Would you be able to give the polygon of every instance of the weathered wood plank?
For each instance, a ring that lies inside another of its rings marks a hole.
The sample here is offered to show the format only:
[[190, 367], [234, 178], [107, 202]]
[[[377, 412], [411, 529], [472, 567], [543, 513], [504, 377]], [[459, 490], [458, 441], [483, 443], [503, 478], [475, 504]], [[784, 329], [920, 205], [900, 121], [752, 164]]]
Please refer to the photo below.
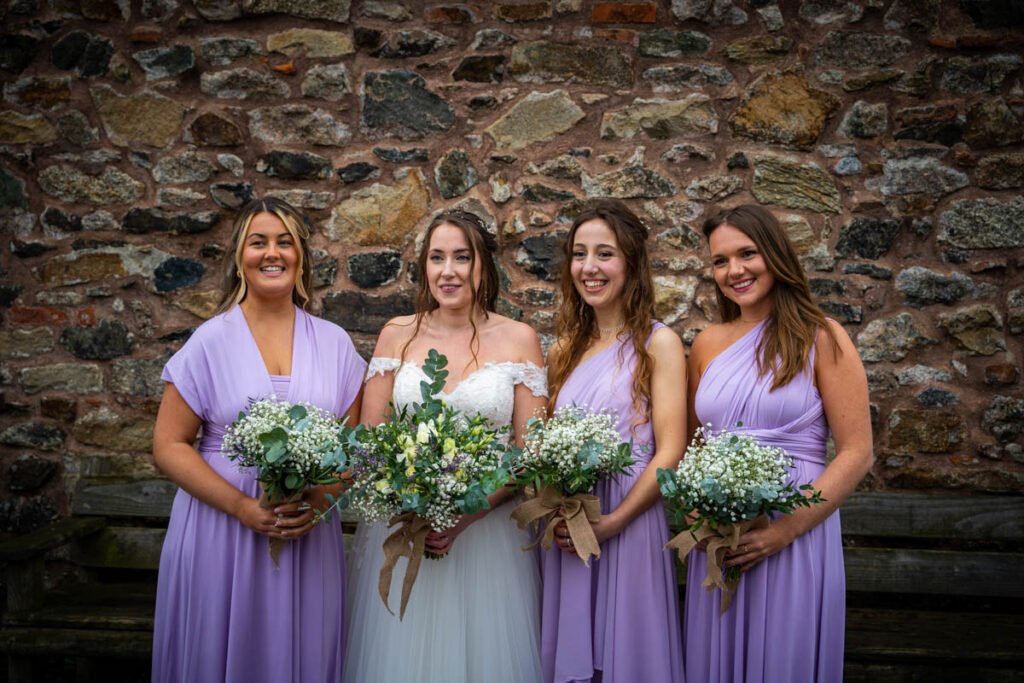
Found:
[[1024, 584], [1021, 580], [1021, 569], [1024, 565], [1024, 554], [1008, 553], [866, 548], [845, 548], [844, 555], [848, 590], [868, 592], [1024, 598]]
[[1024, 540], [1024, 496], [959, 496], [910, 493], [859, 493], [850, 497], [841, 509], [843, 534], [888, 537], [1011, 540]]
[[106, 526], [106, 522], [100, 519], [67, 518], [37, 531], [0, 543], [0, 562], [19, 562], [60, 546], [76, 538], [93, 534]]
[[178, 487], [167, 479], [145, 479], [129, 482], [98, 479], [80, 479], [71, 502], [72, 513], [78, 515], [108, 516], [115, 517], [168, 517]]
[[160, 555], [166, 530], [137, 527], [109, 527], [103, 531], [72, 546], [72, 560], [82, 566], [127, 569], [158, 569]]
[[0, 630], [0, 653], [24, 657], [59, 656], [77, 656], [149, 659], [152, 655], [152, 631], [110, 631], [78, 629], [20, 628], [11, 627]]
[[[84, 567], [102, 568], [155, 570], [159, 568], [159, 559], [166, 533], [166, 529], [120, 526], [112, 526], [72, 546], [72, 560]], [[343, 537], [346, 553], [350, 552], [354, 535], [346, 532]]]
[[848, 659], [844, 664], [843, 679], [844, 683], [963, 683], [968, 680], [977, 683], [1024, 683], [1024, 671], [1017, 669], [996, 669], [974, 663], [963, 665], [954, 664], [934, 665], [922, 663], [884, 663], [864, 662]]
[[[153, 478], [130, 481], [114, 480], [101, 478], [83, 478], [78, 482], [71, 504], [72, 513], [78, 515], [121, 517], [169, 517], [173, 500], [179, 488], [170, 480]], [[346, 509], [337, 514], [342, 522], [353, 522], [358, 521], [353, 511]]]
[[1015, 615], [979, 613], [955, 613], [873, 608], [848, 608], [847, 613], [846, 638], [846, 658], [853, 659], [884, 661], [903, 661], [918, 660], [928, 663], [968, 664], [972, 662], [994, 667], [1024, 665], [1024, 621]]

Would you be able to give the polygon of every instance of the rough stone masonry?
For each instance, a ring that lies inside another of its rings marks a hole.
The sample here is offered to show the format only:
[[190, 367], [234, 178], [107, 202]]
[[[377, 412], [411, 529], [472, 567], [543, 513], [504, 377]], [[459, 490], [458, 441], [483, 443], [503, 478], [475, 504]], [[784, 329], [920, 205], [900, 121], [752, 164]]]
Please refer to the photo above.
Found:
[[415, 238], [436, 209], [461, 205], [482, 215], [501, 241], [502, 313], [533, 324], [550, 344], [556, 306], [560, 239], [584, 200], [602, 195], [623, 198], [650, 227], [660, 317], [689, 341], [714, 318], [714, 293], [698, 226], [715, 206], [758, 201], [779, 215], [799, 250], [821, 306], [850, 330], [869, 372], [878, 463], [864, 487], [1024, 492], [1024, 401], [1020, 380], [1024, 310], [1024, 95], [1022, 80], [1024, 5], [1013, 0], [744, 0], [469, 2], [369, 0], [14, 0], [0, 4], [0, 235], [0, 533], [25, 533], [69, 512], [69, 496], [79, 476], [154, 477], [149, 451], [163, 362], [214, 309], [232, 211], [252, 196], [276, 194], [305, 209], [315, 222], [316, 310], [350, 330], [365, 354], [384, 321], [413, 307]]

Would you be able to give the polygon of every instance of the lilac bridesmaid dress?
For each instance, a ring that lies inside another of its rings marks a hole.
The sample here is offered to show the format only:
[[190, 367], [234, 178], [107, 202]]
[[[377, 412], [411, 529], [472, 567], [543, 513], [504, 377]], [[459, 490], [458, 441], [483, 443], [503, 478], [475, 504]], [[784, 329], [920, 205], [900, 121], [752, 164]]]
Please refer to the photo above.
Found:
[[[267, 538], [246, 528], [234, 518], [179, 490], [175, 498], [160, 561], [154, 632], [152, 680], [156, 682], [296, 682], [341, 680], [345, 573], [342, 531], [338, 524], [320, 524], [308, 535], [285, 545], [276, 570], [269, 555]], [[243, 474], [219, 452], [225, 430], [251, 398], [277, 397], [314, 404], [339, 415], [346, 411], [359, 391], [366, 366], [342, 328], [296, 309], [291, 378], [270, 377], [241, 310], [235, 307], [203, 324], [165, 366], [162, 378], [173, 385], [203, 423], [199, 453], [220, 476], [249, 496], [260, 496], [259, 484], [251, 474]]]
[[[672, 554], [662, 549], [670, 536], [661, 499], [634, 520], [618, 535], [601, 545], [602, 555], [587, 568], [577, 557], [556, 547], [541, 553], [543, 592], [542, 617], [542, 660], [545, 683], [600, 681], [607, 683], [678, 683], [684, 681], [677, 585]], [[631, 342], [625, 337], [577, 366], [559, 392], [556, 407], [574, 403], [595, 410], [610, 409], [619, 413], [618, 429], [623, 439], [634, 438], [634, 463], [629, 474], [618, 475], [599, 483], [594, 492], [600, 497], [602, 512], [609, 513], [620, 504], [648, 463], [656, 448], [651, 422], [630, 428], [639, 419], [632, 403], [631, 389], [636, 357]], [[654, 329], [664, 326], [655, 322]]]
[[[721, 591], [708, 591], [701, 585], [706, 575], [706, 556], [695, 549], [688, 558], [684, 628], [686, 675], [692, 681], [747, 683], [762, 682], [793, 683], [838, 683], [842, 678], [845, 619], [845, 579], [838, 511], [778, 553], [760, 563], [742, 577], [732, 605], [724, 615], [719, 615]], [[828, 431], [820, 396], [813, 382], [813, 371], [806, 370], [784, 386], [771, 392], [771, 375], [757, 376], [757, 347], [764, 321], [712, 360], [701, 377], [695, 400], [696, 414], [702, 424], [711, 424], [713, 430], [736, 429], [735, 425], [764, 444], [784, 448], [795, 460], [790, 474], [797, 485], [814, 481], [824, 470]]]

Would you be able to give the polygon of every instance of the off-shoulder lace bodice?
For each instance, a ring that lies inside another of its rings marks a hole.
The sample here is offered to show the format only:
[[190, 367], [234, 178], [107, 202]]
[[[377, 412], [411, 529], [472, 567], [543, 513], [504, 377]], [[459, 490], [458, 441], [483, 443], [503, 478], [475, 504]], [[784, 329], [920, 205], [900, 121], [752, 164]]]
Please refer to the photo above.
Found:
[[[496, 427], [510, 425], [513, 413], [515, 384], [524, 384], [535, 396], [547, 396], [546, 370], [531, 363], [510, 362], [489, 362], [466, 377], [449, 392], [442, 392], [437, 395], [462, 413], [483, 415]], [[394, 401], [398, 407], [421, 401], [420, 384], [426, 377], [421, 368], [412, 361], [401, 362], [393, 358], [374, 357], [370, 362], [367, 372], [367, 379], [388, 372], [396, 371], [393, 393]]]

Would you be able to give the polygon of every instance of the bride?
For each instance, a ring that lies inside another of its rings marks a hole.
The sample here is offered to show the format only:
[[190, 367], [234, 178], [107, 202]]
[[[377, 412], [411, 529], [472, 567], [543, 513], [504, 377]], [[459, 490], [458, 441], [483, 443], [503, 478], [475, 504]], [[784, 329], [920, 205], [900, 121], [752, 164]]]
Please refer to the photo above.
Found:
[[[461, 519], [453, 528], [427, 536], [427, 551], [447, 555], [441, 560], [423, 560], [403, 621], [386, 610], [376, 589], [383, 556], [381, 546], [388, 532], [384, 523], [360, 525], [350, 567], [350, 599], [344, 679], [348, 683], [436, 681], [446, 683], [490, 681], [533, 683], [541, 680], [539, 645], [539, 572], [535, 554], [521, 550], [532, 539], [509, 519], [513, 505], [508, 492], [503, 489], [490, 497], [491, 509]], [[499, 278], [492, 254], [496, 243], [477, 216], [467, 212], [451, 211], [440, 214], [429, 226], [418, 261], [419, 286], [416, 315], [395, 318], [382, 329], [367, 374], [361, 416], [362, 423], [377, 424], [386, 418], [389, 400], [399, 406], [420, 400], [421, 364], [431, 348], [447, 357], [449, 376], [441, 396], [459, 412], [483, 414], [495, 426], [512, 425], [516, 442], [520, 445], [527, 421], [546, 405], [546, 381], [537, 334], [530, 327], [494, 313]], [[403, 557], [394, 570], [391, 596], [400, 596], [406, 561]]]

